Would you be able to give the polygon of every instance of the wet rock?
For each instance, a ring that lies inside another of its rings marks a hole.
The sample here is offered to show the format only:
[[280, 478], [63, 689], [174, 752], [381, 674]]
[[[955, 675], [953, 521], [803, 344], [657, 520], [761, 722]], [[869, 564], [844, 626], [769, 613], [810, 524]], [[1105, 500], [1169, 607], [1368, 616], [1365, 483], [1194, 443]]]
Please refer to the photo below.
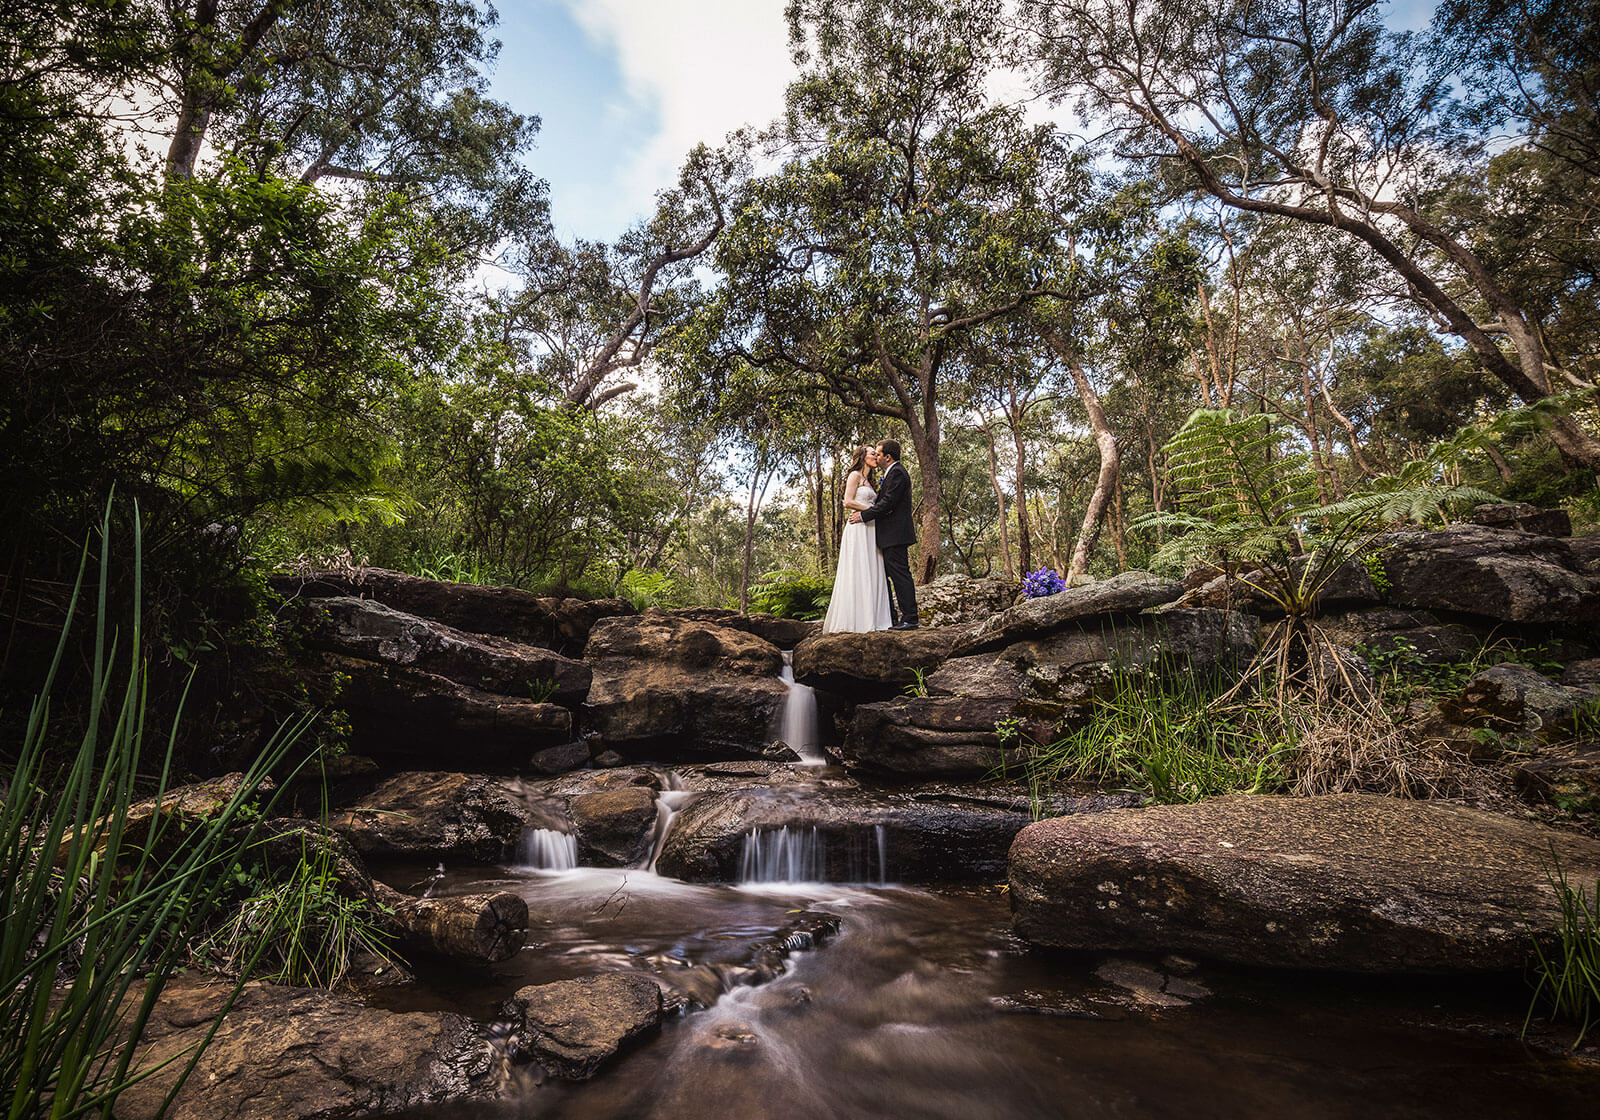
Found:
[[590, 763], [589, 747], [586, 742], [579, 740], [535, 752], [528, 761], [527, 769], [535, 774], [553, 775], [584, 767]]
[[636, 866], [649, 855], [656, 818], [655, 790], [638, 786], [629, 786], [612, 790], [582, 794], [571, 799], [568, 807], [578, 838], [580, 863], [589, 866]]
[[1021, 592], [1016, 581], [999, 578], [976, 578], [960, 574], [949, 574], [938, 578], [916, 590], [921, 625], [939, 627], [978, 622], [1011, 607]]
[[1003, 743], [997, 725], [1017, 719], [1015, 702], [1007, 700], [971, 699], [956, 697], [904, 697], [894, 700], [858, 705], [840, 755], [850, 771], [903, 780], [914, 778], [979, 777], [1021, 767], [1029, 750], [1024, 735], [1035, 741], [1049, 741], [1053, 727], [1049, 722], [1021, 720]]
[[947, 660], [954, 645], [972, 629], [972, 625], [947, 627], [921, 627], [915, 630], [820, 634], [803, 642], [793, 652], [793, 669], [797, 682], [854, 699], [881, 699], [902, 691]]
[[1470, 678], [1457, 698], [1440, 702], [1440, 711], [1452, 723], [1515, 732], [1558, 731], [1570, 725], [1576, 711], [1587, 698], [1584, 694], [1551, 680], [1529, 666], [1507, 662], [1482, 671]]
[[368, 856], [440, 858], [499, 863], [515, 845], [528, 820], [522, 804], [502, 782], [490, 777], [448, 772], [408, 772], [395, 775], [346, 809], [329, 814], [329, 827], [349, 838], [357, 850]]
[[673, 616], [687, 621], [708, 622], [721, 626], [744, 631], [770, 643], [779, 650], [792, 650], [803, 640], [820, 632], [821, 622], [782, 618], [764, 613], [742, 614], [733, 610], [717, 608], [690, 608], [666, 612]]
[[[156, 848], [153, 853], [164, 858], [182, 845], [191, 830], [218, 818], [243, 787], [245, 776], [242, 772], [233, 772], [212, 779], [168, 789], [160, 796], [143, 800], [130, 806], [125, 816], [123, 848], [117, 853], [119, 858], [138, 857], [140, 849], [155, 827]], [[259, 788], [262, 795], [269, 795], [275, 786], [269, 777]], [[67, 857], [67, 849], [63, 844], [56, 853], [57, 866]], [[105, 852], [106, 838], [102, 835], [96, 845], [97, 852]], [[165, 818], [159, 825], [157, 818]]]
[[[388, 1112], [454, 1100], [491, 1098], [498, 1092], [505, 1062], [477, 1023], [450, 1013], [399, 1013], [367, 1007], [358, 998], [330, 992], [254, 983], [247, 984], [166, 1115], [169, 1120], [213, 1120], [222, 1114], [240, 1120], [294, 1120]], [[153, 1118], [193, 1047], [200, 1042], [223, 1005], [230, 988], [180, 976], [164, 989], [143, 1040], [139, 1061], [153, 1073], [119, 1096], [115, 1114], [122, 1120]]]
[[625, 766], [627, 761], [618, 751], [606, 749], [594, 757], [594, 763], [597, 767], [610, 768]]
[[1147, 965], [1135, 961], [1112, 959], [1102, 963], [1094, 972], [1097, 978], [1126, 992], [1136, 1006], [1154, 1008], [1172, 1008], [1188, 1006], [1193, 1001], [1211, 995], [1210, 990], [1198, 982], [1168, 975]]
[[1177, 600], [1183, 591], [1181, 583], [1136, 570], [1035, 599], [1025, 600], [979, 624], [972, 633], [963, 637], [951, 652], [957, 656], [1000, 649], [1022, 639], [1060, 630], [1075, 621], [1109, 615], [1130, 614]]
[[777, 678], [782, 656], [773, 644], [742, 631], [709, 623], [688, 621], [653, 609], [638, 617], [606, 620], [595, 627], [585, 654], [595, 672], [586, 710], [590, 725], [601, 733], [608, 748], [636, 755], [642, 752], [661, 758], [701, 755], [741, 756], [757, 752], [768, 742], [768, 732], [788, 690]]
[[591, 672], [588, 666], [542, 647], [490, 635], [473, 634], [442, 623], [406, 613], [376, 601], [336, 595], [313, 601], [308, 641], [311, 647], [370, 661], [416, 668], [476, 689], [524, 699], [537, 699], [571, 706], [581, 703], [589, 688]]
[[413, 615], [443, 623], [474, 634], [500, 636], [574, 655], [581, 650], [593, 625], [602, 618], [633, 614], [635, 608], [621, 599], [588, 600], [541, 597], [515, 588], [467, 584], [428, 579], [377, 568], [272, 576], [269, 582], [274, 590], [287, 599], [344, 596], [375, 600]]
[[[793, 833], [816, 831], [821, 871], [829, 881], [993, 881], [1004, 873], [1005, 854], [1011, 838], [1033, 818], [1026, 791], [1007, 787], [941, 785], [930, 791], [867, 792], [855, 788], [797, 785], [713, 792], [699, 796], [679, 812], [656, 865], [661, 873], [694, 882], [739, 881], [747, 834], [788, 828]], [[1090, 796], [1054, 800], [1047, 811], [1090, 813], [1138, 801], [1130, 795]], [[884, 831], [881, 857], [876, 830]]]
[[1472, 525], [1451, 525], [1442, 530], [1402, 530], [1383, 535], [1376, 543], [1389, 586], [1385, 596], [1388, 602], [1399, 607], [1459, 611], [1507, 622], [1583, 623], [1600, 620], [1600, 580], [1581, 571], [1579, 556], [1567, 541], [1537, 534]]
[[388, 765], [434, 761], [446, 747], [459, 763], [476, 768], [510, 770], [521, 766], [534, 751], [571, 741], [573, 712], [559, 705], [483, 691], [422, 670], [326, 653], [321, 656], [326, 671], [339, 675], [343, 686], [334, 702], [350, 714], [352, 743], [360, 751]]
[[1021, 831], [1011, 849], [1010, 882], [1017, 933], [1034, 944], [1073, 949], [1175, 952], [1245, 964], [1380, 973], [1519, 969], [1529, 956], [1529, 928], [1546, 940], [1555, 930], [1560, 912], [1544, 871], [1552, 849], [1574, 879], [1591, 882], [1600, 872], [1600, 841], [1454, 805], [1348, 794], [1304, 799], [1239, 795], [1188, 805], [1165, 805], [1041, 821]]
[[1498, 529], [1512, 529], [1552, 537], [1570, 537], [1572, 532], [1570, 516], [1565, 510], [1542, 508], [1526, 502], [1483, 503], [1474, 507], [1470, 519], [1472, 523]]
[[617, 972], [520, 988], [506, 1008], [523, 1022], [516, 1039], [521, 1054], [536, 1061], [554, 1076], [570, 1080], [585, 1080], [593, 1076], [609, 1059], [658, 1028], [663, 1014], [662, 993], [656, 981], [642, 974]]

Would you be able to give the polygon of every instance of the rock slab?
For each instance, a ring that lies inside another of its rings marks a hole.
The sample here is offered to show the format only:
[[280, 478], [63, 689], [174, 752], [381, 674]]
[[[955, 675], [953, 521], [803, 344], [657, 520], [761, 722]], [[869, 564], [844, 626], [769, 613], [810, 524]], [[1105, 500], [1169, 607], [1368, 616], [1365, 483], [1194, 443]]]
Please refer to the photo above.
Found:
[[1021, 830], [1010, 850], [1010, 885], [1017, 933], [1036, 945], [1085, 950], [1180, 952], [1246, 965], [1326, 969], [1363, 973], [1486, 971], [1521, 968], [1531, 953], [1530, 931], [1548, 941], [1559, 922], [1559, 906], [1546, 874], [1552, 848], [1571, 881], [1588, 885], [1600, 876], [1600, 841], [1455, 805], [1350, 794], [1305, 799], [1240, 795], [1203, 802], [1044, 820]]
[[663, 1014], [661, 987], [651, 977], [635, 973], [609, 973], [521, 988], [507, 1007], [524, 1019], [518, 1042], [523, 1055], [536, 1061], [554, 1076], [572, 1080], [589, 1079], [625, 1046], [659, 1027]]

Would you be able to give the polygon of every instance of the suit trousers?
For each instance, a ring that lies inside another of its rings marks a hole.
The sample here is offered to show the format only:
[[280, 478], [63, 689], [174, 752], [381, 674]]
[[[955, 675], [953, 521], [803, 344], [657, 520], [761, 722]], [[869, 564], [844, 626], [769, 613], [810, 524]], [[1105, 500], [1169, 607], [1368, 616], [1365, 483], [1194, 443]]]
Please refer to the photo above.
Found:
[[894, 623], [918, 623], [918, 614], [914, 586], [908, 559], [908, 545], [895, 545], [881, 548], [885, 571], [891, 592], [891, 613]]

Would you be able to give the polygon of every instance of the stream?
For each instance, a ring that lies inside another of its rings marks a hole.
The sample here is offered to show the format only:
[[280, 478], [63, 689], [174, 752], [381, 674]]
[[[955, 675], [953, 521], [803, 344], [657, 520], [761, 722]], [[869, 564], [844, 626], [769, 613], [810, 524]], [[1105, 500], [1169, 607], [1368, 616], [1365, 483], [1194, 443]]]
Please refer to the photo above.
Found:
[[[1004, 889], [807, 884], [695, 885], [636, 869], [505, 870], [488, 874], [391, 867], [385, 877], [444, 894], [506, 888], [526, 896], [533, 916], [524, 952], [489, 971], [467, 971], [381, 992], [377, 1001], [396, 1010], [447, 1009], [490, 1020], [501, 1002], [521, 986], [628, 967], [654, 971], [707, 1007], [668, 1019], [662, 1032], [585, 1083], [515, 1084], [502, 1102], [447, 1105], [403, 1114], [421, 1120], [485, 1117], [658, 1118], [663, 1119], [912, 1117], [976, 1120], [989, 1117], [1594, 1117], [1600, 1094], [1600, 1063], [1534, 1053], [1516, 1038], [1527, 993], [1518, 980], [1378, 980], [1257, 972], [1117, 955], [1040, 953], [1012, 937]], [[780, 977], [754, 987], [737, 980], [748, 950], [809, 909], [839, 917], [840, 934], [816, 949], [794, 952]]]

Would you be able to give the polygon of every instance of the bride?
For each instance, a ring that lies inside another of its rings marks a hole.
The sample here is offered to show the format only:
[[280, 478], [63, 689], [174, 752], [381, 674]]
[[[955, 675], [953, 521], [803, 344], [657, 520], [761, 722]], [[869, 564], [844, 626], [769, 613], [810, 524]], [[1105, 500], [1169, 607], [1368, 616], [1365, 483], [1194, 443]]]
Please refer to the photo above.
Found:
[[[823, 625], [823, 633], [847, 631], [855, 632], [888, 629], [892, 621], [883, 558], [876, 545], [876, 526], [871, 522], [851, 524], [847, 522], [844, 529], [833, 591]], [[857, 448], [846, 484], [843, 505], [849, 510], [867, 510], [878, 496], [872, 484], [879, 457], [874, 448], [863, 446]]]

